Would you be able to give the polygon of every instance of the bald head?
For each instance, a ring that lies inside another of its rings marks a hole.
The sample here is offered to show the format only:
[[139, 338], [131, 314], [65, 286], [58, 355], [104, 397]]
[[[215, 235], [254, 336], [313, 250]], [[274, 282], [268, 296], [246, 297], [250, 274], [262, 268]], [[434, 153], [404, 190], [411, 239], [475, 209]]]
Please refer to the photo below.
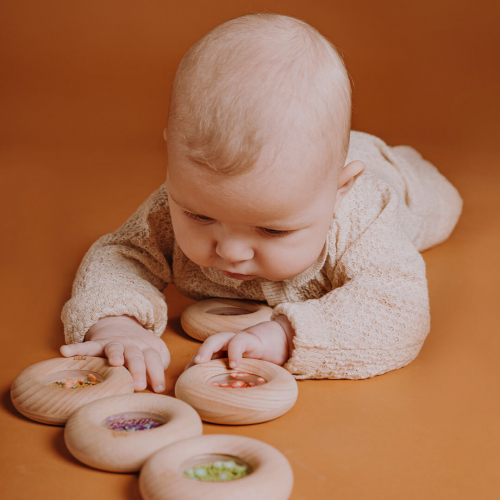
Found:
[[351, 111], [351, 93], [348, 75], [340, 57], [332, 45], [319, 33], [304, 22], [285, 16], [273, 14], [250, 14], [229, 21], [215, 28], [201, 39], [186, 53], [177, 70], [172, 90], [167, 133], [169, 152], [173, 149], [195, 163], [226, 174], [238, 174], [249, 169], [264, 158], [269, 165], [289, 144], [297, 144], [298, 139], [312, 148], [324, 148], [325, 161], [331, 168], [343, 166], [348, 147]]

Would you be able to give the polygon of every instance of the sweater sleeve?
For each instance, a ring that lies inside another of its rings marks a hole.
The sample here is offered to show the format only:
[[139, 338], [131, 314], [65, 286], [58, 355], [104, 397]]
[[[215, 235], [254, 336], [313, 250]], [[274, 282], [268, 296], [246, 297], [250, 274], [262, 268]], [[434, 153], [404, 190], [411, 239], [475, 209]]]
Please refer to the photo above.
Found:
[[100, 319], [107, 316], [128, 315], [134, 317], [146, 328], [158, 335], [163, 334], [167, 321], [167, 307], [162, 290], [172, 281], [171, 262], [171, 250], [174, 239], [167, 199], [166, 189], [164, 185], [149, 197], [129, 219], [115, 232], [104, 236], [94, 243], [85, 256], [79, 268], [73, 285], [72, 296], [63, 308], [61, 317], [64, 324], [65, 338], [67, 344], [82, 342], [88, 329]]
[[[398, 222], [398, 201], [396, 192], [386, 184], [374, 188], [375, 179], [369, 175], [368, 189], [363, 189], [351, 197], [339, 218], [342, 226], [333, 239], [330, 263], [325, 270], [333, 289], [320, 298], [297, 302], [286, 302], [274, 307], [273, 318], [283, 313], [293, 325], [295, 332], [289, 358], [285, 366], [297, 379], [361, 379], [376, 376], [405, 366], [417, 356], [430, 329], [429, 303], [424, 261]], [[366, 191], [372, 203], [365, 204]]]

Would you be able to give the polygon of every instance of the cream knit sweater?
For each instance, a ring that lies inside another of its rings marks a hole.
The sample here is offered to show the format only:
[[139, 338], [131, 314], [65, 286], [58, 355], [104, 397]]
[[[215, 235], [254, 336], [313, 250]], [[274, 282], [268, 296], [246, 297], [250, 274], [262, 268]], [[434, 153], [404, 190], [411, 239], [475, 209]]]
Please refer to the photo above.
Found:
[[429, 305], [424, 261], [418, 252], [444, 241], [454, 228], [462, 209], [462, 200], [454, 187], [413, 149], [406, 146], [390, 147], [376, 137], [360, 132], [352, 132], [347, 162], [359, 159], [365, 163], [366, 170], [346, 196], [332, 220], [323, 251], [315, 264], [299, 275], [279, 283], [260, 278], [248, 281], [229, 279], [215, 268], [202, 268], [186, 258], [177, 244], [172, 228], [165, 185], [152, 194], [118, 230], [99, 239], [88, 251], [78, 271], [73, 287], [73, 293], [62, 312], [67, 343], [82, 342], [86, 331], [103, 316], [128, 315], [135, 317], [144, 327], [161, 336], [167, 324], [167, 307], [162, 290], [171, 282], [184, 294], [197, 300], [213, 297], [223, 297], [264, 301], [274, 308], [273, 317], [284, 313], [295, 328], [295, 334], [285, 368], [298, 379], [338, 378], [359, 379], [375, 376], [405, 366], [417, 356], [430, 329]]

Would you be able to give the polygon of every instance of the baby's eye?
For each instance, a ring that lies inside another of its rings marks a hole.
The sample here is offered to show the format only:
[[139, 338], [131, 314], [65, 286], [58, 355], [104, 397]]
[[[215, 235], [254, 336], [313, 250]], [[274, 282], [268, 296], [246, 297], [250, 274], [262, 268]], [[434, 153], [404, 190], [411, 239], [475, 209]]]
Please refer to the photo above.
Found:
[[268, 236], [275, 237], [280, 237], [285, 236], [291, 233], [293, 231], [287, 230], [288, 231], [282, 230], [278, 230], [263, 228], [259, 228], [259, 230], [263, 233]]
[[184, 214], [190, 218], [197, 221], [202, 222], [210, 222], [214, 220], [210, 218], [200, 215], [195, 214], [187, 211], [183, 211]]

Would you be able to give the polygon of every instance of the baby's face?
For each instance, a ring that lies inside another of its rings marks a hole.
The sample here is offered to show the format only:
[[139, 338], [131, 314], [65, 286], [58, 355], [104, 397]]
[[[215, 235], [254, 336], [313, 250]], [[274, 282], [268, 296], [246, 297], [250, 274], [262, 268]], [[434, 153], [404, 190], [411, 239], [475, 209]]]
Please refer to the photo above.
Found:
[[181, 249], [190, 260], [203, 267], [220, 269], [227, 277], [240, 280], [248, 280], [260, 277], [274, 281], [281, 281], [300, 274], [315, 262], [323, 249], [334, 211], [337, 178], [319, 174], [326, 171], [311, 164], [316, 158], [293, 149], [266, 173], [259, 167], [245, 173], [232, 176], [211, 171], [207, 168], [194, 165], [181, 153], [170, 148], [167, 186], [174, 233]]

